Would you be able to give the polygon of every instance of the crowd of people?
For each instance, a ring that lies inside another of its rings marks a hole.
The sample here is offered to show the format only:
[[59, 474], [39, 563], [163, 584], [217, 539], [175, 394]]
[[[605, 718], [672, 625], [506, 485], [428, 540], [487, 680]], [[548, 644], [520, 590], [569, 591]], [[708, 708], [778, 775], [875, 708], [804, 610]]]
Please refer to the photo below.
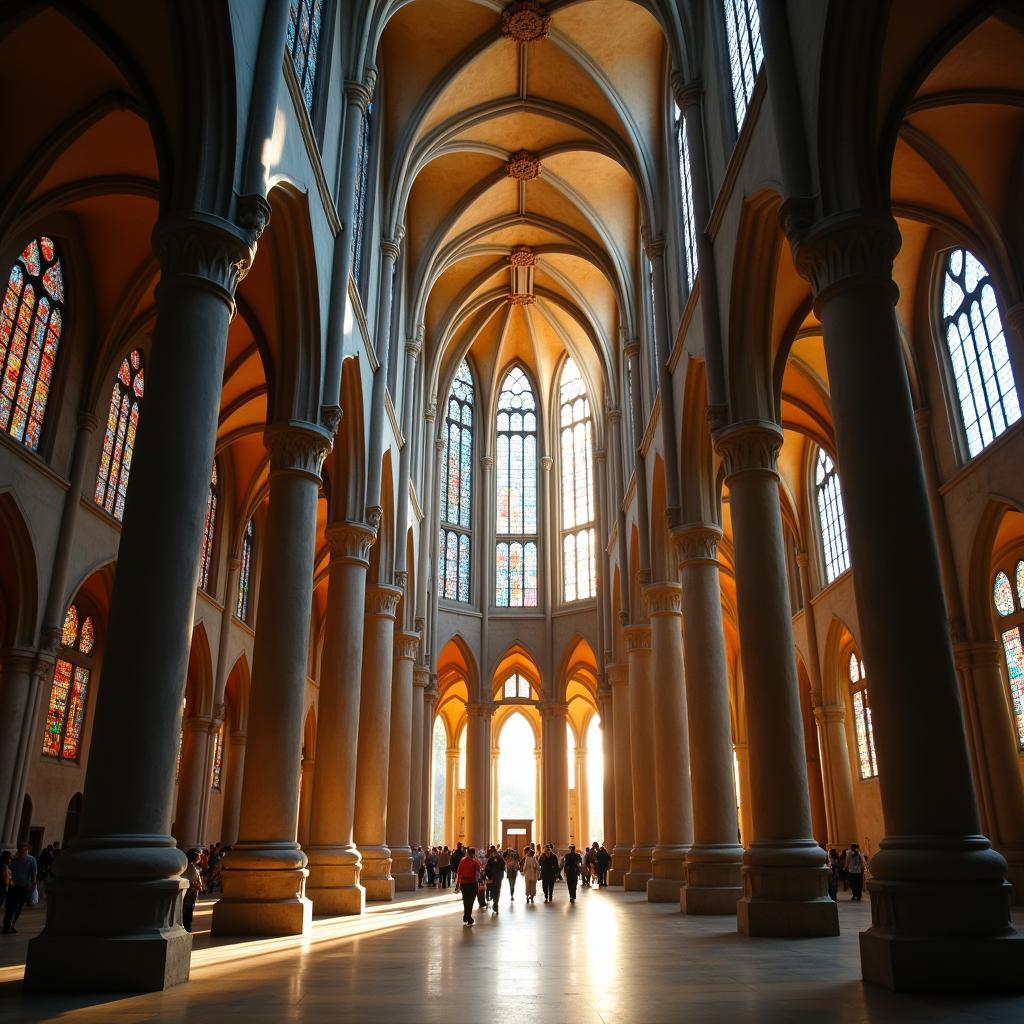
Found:
[[861, 902], [864, 882], [868, 861], [867, 857], [862, 853], [857, 843], [852, 843], [840, 853], [835, 847], [829, 849], [827, 861], [829, 895], [833, 901], [838, 901], [839, 888], [851, 892], [851, 901]]

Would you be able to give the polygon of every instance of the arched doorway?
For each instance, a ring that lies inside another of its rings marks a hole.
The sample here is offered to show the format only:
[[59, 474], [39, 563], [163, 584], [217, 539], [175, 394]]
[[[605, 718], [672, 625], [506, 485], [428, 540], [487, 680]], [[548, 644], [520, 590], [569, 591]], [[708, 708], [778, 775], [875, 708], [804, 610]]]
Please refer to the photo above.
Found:
[[521, 850], [534, 838], [533, 832], [537, 817], [536, 798], [536, 762], [535, 751], [537, 743], [534, 730], [523, 713], [517, 710], [508, 715], [498, 734], [498, 770], [497, 774], [498, 816], [501, 826], [501, 840], [503, 844]]
[[70, 798], [66, 813], [62, 844], [65, 848], [77, 837], [79, 830], [79, 825], [82, 806], [82, 792], [77, 792]]

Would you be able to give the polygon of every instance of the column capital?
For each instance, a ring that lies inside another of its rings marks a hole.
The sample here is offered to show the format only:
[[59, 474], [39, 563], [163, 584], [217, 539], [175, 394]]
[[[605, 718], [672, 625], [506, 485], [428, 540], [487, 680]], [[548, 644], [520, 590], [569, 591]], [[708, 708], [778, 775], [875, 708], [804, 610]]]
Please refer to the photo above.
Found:
[[227, 708], [226, 704], [222, 702], [214, 705], [212, 713], [212, 721], [215, 726], [218, 727], [224, 722], [227, 712]]
[[626, 627], [624, 631], [628, 654], [640, 651], [650, 651], [652, 646], [651, 629], [648, 624], [636, 623]]
[[554, 701], [538, 705], [538, 710], [542, 718], [566, 719], [568, 714], [568, 703]]
[[798, 550], [795, 555], [797, 565], [799, 569], [806, 569], [809, 565], [809, 555], [807, 551], [803, 550]]
[[547, 472], [551, 471], [553, 464], [553, 457], [546, 455], [541, 457], [542, 468]]
[[375, 532], [379, 531], [383, 515], [383, 506], [375, 505], [373, 506], [367, 506], [365, 510], [366, 519], [368, 524]]
[[483, 471], [488, 472], [493, 468], [494, 462], [493, 456], [487, 455], [481, 455], [480, 460], [481, 467]]
[[606, 460], [606, 450], [603, 448], [597, 448], [594, 452], [595, 461], [600, 465], [604, 464]]
[[953, 646], [955, 659], [958, 667], [963, 668], [1002, 666], [1004, 655], [1002, 645], [997, 641], [974, 641], [966, 640], [956, 642]]
[[238, 284], [248, 271], [255, 256], [256, 235], [244, 231], [228, 221], [211, 215], [193, 213], [187, 216], [162, 218], [153, 229], [152, 246], [161, 266], [161, 278], [158, 291], [173, 281], [187, 281], [216, 291], [222, 299], [234, 307], [234, 294]]
[[1024, 336], [1024, 302], [1017, 302], [1007, 306], [1003, 312], [1003, 321], [1004, 327], [1009, 327], [1012, 331], [1020, 336]]
[[407, 356], [414, 361], [418, 358], [422, 350], [422, 338], [411, 338], [406, 341], [405, 351]]
[[659, 616], [682, 615], [682, 591], [681, 586], [678, 582], [666, 581], [653, 583], [646, 586], [643, 591], [643, 596], [648, 616]]
[[415, 661], [420, 639], [419, 633], [404, 630], [396, 632], [394, 639], [394, 658], [400, 660]]
[[435, 438], [434, 445], [435, 449], [439, 456], [443, 453], [444, 441], [442, 438]]
[[385, 258], [393, 263], [396, 262], [400, 254], [400, 239], [386, 238], [382, 238], [380, 244], [381, 253]]
[[430, 682], [430, 672], [425, 666], [415, 666], [413, 672], [413, 687], [426, 690]]
[[365, 602], [365, 615], [369, 617], [394, 619], [402, 593], [401, 589], [392, 585], [380, 583], [367, 584]]
[[703, 97], [703, 83], [699, 77], [686, 81], [684, 74], [677, 71], [672, 73], [670, 80], [671, 87], [674, 99], [681, 111], [685, 114], [688, 108], [700, 102]]
[[725, 467], [726, 481], [735, 476], [753, 472], [777, 475], [777, 458], [784, 436], [780, 427], [772, 421], [756, 419], [731, 424], [714, 437], [715, 450], [722, 457]]
[[643, 233], [643, 242], [645, 253], [652, 263], [663, 257], [665, 248], [665, 240], [663, 236], [654, 236], [645, 230]]
[[718, 525], [708, 523], [682, 525], [672, 531], [672, 538], [676, 546], [678, 563], [680, 567], [690, 564], [711, 563], [717, 564], [718, 545], [724, 533]]
[[264, 434], [264, 443], [270, 455], [270, 475], [291, 474], [307, 476], [320, 483], [320, 474], [324, 459], [332, 447], [332, 437], [324, 428], [310, 423], [290, 421], [271, 425]]
[[35, 672], [36, 662], [36, 651], [17, 648], [4, 651], [0, 659], [5, 671], [16, 671], [27, 675]]
[[426, 704], [433, 704], [437, 699], [439, 694], [437, 686], [435, 681], [432, 678], [424, 690], [424, 700]]
[[470, 718], [481, 718], [490, 719], [494, 711], [494, 706], [493, 702], [487, 701], [471, 702], [466, 704], [467, 714]]
[[376, 68], [370, 67], [363, 82], [352, 80], [345, 80], [344, 90], [347, 101], [351, 104], [355, 104], [365, 114], [370, 104], [375, 87], [377, 75]]
[[827, 723], [836, 722], [841, 723], [845, 721], [846, 714], [845, 707], [841, 704], [833, 705], [821, 705], [814, 707], [813, 711], [816, 719], [823, 723]]
[[790, 242], [797, 271], [810, 282], [814, 295], [815, 311], [835, 288], [866, 281], [874, 281], [891, 289], [895, 301], [896, 287], [892, 280], [893, 261], [901, 246], [901, 237], [895, 221], [890, 217], [858, 211], [827, 218], [803, 232], [799, 227], [791, 228]]
[[640, 353], [640, 344], [638, 339], [634, 338], [631, 338], [626, 341], [624, 348], [624, 352], [628, 360], [639, 359]]
[[77, 424], [79, 429], [91, 432], [96, 430], [99, 424], [99, 418], [91, 412], [86, 410], [81, 410], [78, 415]]
[[606, 673], [609, 683], [612, 688], [628, 685], [628, 665], [621, 663], [613, 663], [606, 665]]
[[395, 570], [393, 574], [393, 579], [394, 585], [398, 587], [404, 591], [407, 587], [409, 574], [407, 570]]
[[622, 411], [620, 406], [613, 406], [608, 409], [607, 413], [609, 424], [616, 425], [620, 423], [622, 418]]
[[377, 533], [366, 524], [349, 521], [341, 521], [327, 525], [325, 532], [331, 555], [331, 561], [353, 562], [365, 566], [369, 565], [369, 551], [376, 539]]

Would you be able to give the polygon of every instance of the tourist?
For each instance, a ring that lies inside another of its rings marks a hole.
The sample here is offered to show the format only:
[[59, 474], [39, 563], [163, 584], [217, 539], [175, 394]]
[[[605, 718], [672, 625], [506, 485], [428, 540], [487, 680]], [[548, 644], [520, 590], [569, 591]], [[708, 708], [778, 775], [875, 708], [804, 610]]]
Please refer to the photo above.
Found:
[[472, 909], [474, 899], [478, 894], [480, 886], [480, 872], [475, 849], [470, 847], [464, 856], [460, 857], [459, 863], [456, 871], [456, 885], [461, 891], [464, 909], [463, 922], [467, 925], [473, 925]]
[[505, 876], [506, 866], [504, 859], [498, 849], [491, 846], [485, 868], [485, 873], [488, 879], [489, 887], [489, 896], [492, 912], [497, 915], [502, 882]]
[[450, 888], [452, 883], [451, 874], [451, 853], [447, 846], [443, 846], [437, 856], [437, 865], [439, 873], [439, 887], [445, 889]]
[[597, 871], [599, 888], [607, 887], [608, 883], [608, 873], [612, 860], [610, 853], [602, 843], [598, 850], [596, 867]]
[[39, 880], [42, 881], [48, 878], [54, 858], [54, 848], [51, 844], [46, 846], [40, 854], [38, 860]]
[[3, 934], [9, 934], [16, 932], [14, 925], [18, 919], [25, 903], [29, 901], [38, 879], [38, 867], [36, 859], [31, 855], [29, 843], [21, 843], [18, 848], [17, 854], [10, 862], [9, 867], [11, 882], [5, 893], [5, 910], [3, 924]]
[[583, 861], [574, 844], [570, 844], [568, 851], [562, 860], [561, 868], [565, 878], [571, 902], [575, 902], [577, 894], [577, 887], [584, 867]]
[[860, 851], [857, 843], [852, 842], [846, 856], [846, 871], [848, 876], [851, 895], [851, 901], [861, 901], [865, 867], [868, 861]]
[[427, 882], [427, 886], [431, 888], [436, 888], [437, 884], [437, 872], [438, 860], [436, 847], [431, 847], [427, 853], [425, 858]]
[[458, 884], [455, 878], [459, 864], [466, 854], [462, 842], [458, 842], [451, 855], [451, 867], [454, 887], [458, 890]]
[[509, 883], [510, 897], [510, 901], [514, 901], [515, 883], [520, 870], [520, 860], [518, 852], [511, 848], [504, 853], [504, 860], [506, 873]]
[[585, 890], [590, 888], [592, 881], [596, 875], [596, 868], [595, 861], [597, 846], [595, 841], [591, 847], [587, 847], [583, 856], [583, 874], [582, 879]]
[[421, 846], [415, 846], [412, 850], [412, 868], [417, 880], [417, 888], [423, 888], [425, 866], [425, 856]]
[[534, 849], [532, 845], [527, 847], [522, 864], [522, 870], [524, 878], [526, 898], [527, 902], [531, 904], [535, 902], [537, 883], [540, 871], [539, 863], [534, 854]]
[[841, 869], [841, 864], [839, 854], [835, 848], [831, 848], [828, 853], [827, 863], [828, 873], [828, 893], [830, 898], [837, 903], [838, 886]]
[[[482, 880], [486, 877], [485, 871], [487, 860], [487, 856], [482, 846], [477, 852], [475, 857], [478, 868], [478, 877]], [[487, 885], [482, 881], [478, 890], [478, 905], [480, 909], [484, 909], [489, 895], [489, 890]]]
[[558, 876], [559, 862], [551, 843], [545, 845], [544, 851], [539, 859], [541, 879], [545, 902], [551, 902], [553, 898], [553, 892], [555, 881]]
[[183, 904], [183, 926], [186, 931], [191, 932], [194, 909], [198, 896], [205, 889], [199, 865], [201, 858], [200, 851], [194, 848], [187, 851], [187, 864], [184, 876], [189, 883], [189, 887], [185, 894]]
[[5, 850], [0, 855], [0, 899], [5, 907], [7, 894], [10, 890], [13, 883], [11, 867], [12, 855], [9, 850]]

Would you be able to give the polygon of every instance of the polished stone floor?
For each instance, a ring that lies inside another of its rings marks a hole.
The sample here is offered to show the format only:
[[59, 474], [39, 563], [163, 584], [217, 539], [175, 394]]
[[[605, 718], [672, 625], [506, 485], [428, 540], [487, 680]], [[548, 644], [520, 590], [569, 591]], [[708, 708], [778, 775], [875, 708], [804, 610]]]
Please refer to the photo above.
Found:
[[[200, 903], [195, 920], [196, 937], [191, 983], [162, 993], [126, 996], [28, 996], [21, 991], [25, 944], [42, 925], [42, 909], [23, 914], [18, 936], [4, 936], [0, 945], [0, 1021], [58, 1021], [130, 1024], [152, 1021], [237, 1022], [408, 1022], [422, 1024], [481, 1021], [491, 1024], [679, 1024], [826, 1021], [830, 1024], [898, 1022], [1024, 1022], [1024, 997], [955, 999], [899, 996], [860, 982], [856, 934], [868, 925], [869, 905], [840, 901], [841, 936], [833, 939], [785, 940], [741, 938], [729, 918], [686, 918], [667, 905], [650, 905], [640, 896], [614, 890], [586, 892], [571, 906], [561, 885], [552, 904], [510, 905], [506, 889], [499, 916], [481, 912], [472, 930], [461, 924], [461, 903], [448, 893], [406, 894], [390, 905], [372, 905], [363, 919], [319, 919], [306, 939], [210, 940], [210, 902]], [[1024, 929], [1024, 913], [1014, 914], [1016, 927]]]

